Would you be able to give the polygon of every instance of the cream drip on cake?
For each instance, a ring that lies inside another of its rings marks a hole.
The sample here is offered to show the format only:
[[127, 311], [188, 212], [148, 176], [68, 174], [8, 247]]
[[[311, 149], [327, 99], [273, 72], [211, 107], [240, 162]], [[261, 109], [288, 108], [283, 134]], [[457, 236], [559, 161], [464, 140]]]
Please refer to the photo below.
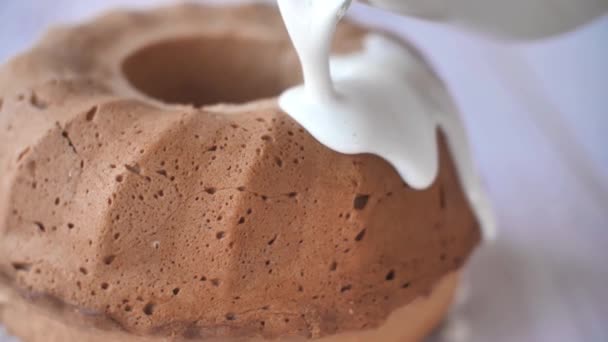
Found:
[[476, 215], [486, 239], [491, 239], [495, 236], [496, 225], [493, 212], [473, 163], [463, 125], [455, 113], [431, 102], [417, 91], [413, 75], [423, 67], [407, 48], [385, 36], [372, 34], [367, 37], [363, 51], [345, 56], [330, 58], [330, 48], [337, 25], [351, 4], [351, 0], [278, 0], [278, 4], [290, 36], [300, 59], [304, 77], [304, 84], [285, 91], [279, 99], [281, 108], [306, 129], [318, 140], [330, 149], [347, 154], [370, 153], [380, 156], [392, 164], [407, 184], [416, 189], [427, 189], [436, 179], [439, 167], [437, 132], [438, 127], [445, 135], [466, 196]]

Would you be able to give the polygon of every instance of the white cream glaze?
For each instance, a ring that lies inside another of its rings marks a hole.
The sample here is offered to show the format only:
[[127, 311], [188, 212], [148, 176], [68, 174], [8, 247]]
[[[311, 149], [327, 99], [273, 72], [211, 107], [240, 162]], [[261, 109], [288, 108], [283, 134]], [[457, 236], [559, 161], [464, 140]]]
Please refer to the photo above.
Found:
[[392, 164], [407, 184], [416, 189], [428, 188], [435, 180], [439, 171], [438, 159], [437, 127], [444, 132], [464, 190], [482, 228], [485, 239], [492, 239], [495, 234], [495, 221], [491, 207], [475, 170], [463, 126], [454, 111], [444, 110], [415, 88], [421, 71], [427, 72], [426, 77], [433, 77], [421, 62], [401, 44], [381, 35], [370, 35], [366, 38], [364, 51], [346, 56], [336, 57], [330, 59], [330, 49], [337, 24], [352, 2], [348, 0], [278, 0], [279, 7], [301, 62], [305, 84], [288, 90], [281, 95], [279, 102], [282, 109], [305, 128], [318, 140], [329, 148], [345, 154], [374, 153]]

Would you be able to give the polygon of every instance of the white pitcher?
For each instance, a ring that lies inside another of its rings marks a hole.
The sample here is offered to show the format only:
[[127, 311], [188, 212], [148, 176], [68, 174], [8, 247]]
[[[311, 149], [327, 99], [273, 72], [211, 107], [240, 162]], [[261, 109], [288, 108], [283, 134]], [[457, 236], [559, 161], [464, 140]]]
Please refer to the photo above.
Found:
[[608, 13], [608, 0], [364, 0], [372, 5], [408, 15], [452, 23], [479, 31], [511, 39], [537, 39], [570, 31]]

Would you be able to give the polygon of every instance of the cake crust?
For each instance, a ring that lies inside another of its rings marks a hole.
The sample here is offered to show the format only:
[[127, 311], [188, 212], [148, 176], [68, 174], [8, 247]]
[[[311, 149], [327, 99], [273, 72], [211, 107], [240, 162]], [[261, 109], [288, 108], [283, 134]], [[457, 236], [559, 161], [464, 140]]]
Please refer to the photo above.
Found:
[[[38, 303], [23, 299], [19, 294], [11, 294], [11, 288], [3, 288], [0, 283], [0, 300], [3, 304], [0, 313], [0, 319], [11, 327], [11, 332], [27, 341], [61, 342], [72, 341], [103, 342], [107, 341], [122, 342], [149, 342], [166, 341], [167, 337], [155, 336], [135, 336], [118, 328], [110, 322], [97, 321], [91, 325], [91, 319], [82, 320], [82, 315], [71, 308], [57, 308], [58, 303], [47, 298], [45, 304]], [[428, 297], [419, 297], [408, 305], [393, 312], [382, 325], [375, 329], [367, 329], [342, 333], [318, 339], [319, 342], [361, 342], [374, 341], [397, 342], [413, 342], [423, 340], [442, 319], [444, 312], [448, 309], [457, 286], [459, 277], [459, 273], [450, 273], [443, 277], [433, 289]], [[263, 342], [263, 338], [241, 337], [243, 338], [216, 338], [204, 339], [209, 342], [239, 342], [243, 341], [254, 342]], [[303, 337], [286, 337], [278, 340], [286, 342], [295, 342], [308, 340]], [[192, 336], [172, 336], [171, 341], [193, 341]], [[56, 314], [59, 309], [63, 314]]]

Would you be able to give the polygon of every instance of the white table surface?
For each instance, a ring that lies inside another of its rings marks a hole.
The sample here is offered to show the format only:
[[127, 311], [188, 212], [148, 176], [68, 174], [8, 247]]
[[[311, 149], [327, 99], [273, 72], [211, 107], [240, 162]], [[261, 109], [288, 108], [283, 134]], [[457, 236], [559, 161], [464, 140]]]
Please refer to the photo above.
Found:
[[[483, 247], [474, 257], [470, 270], [472, 293], [470, 299], [458, 312], [473, 327], [466, 341], [608, 341], [608, 198], [608, 15], [574, 32], [547, 40], [530, 43], [499, 43], [471, 34], [418, 20], [401, 18], [376, 11], [358, 10], [354, 14], [362, 19], [396, 31], [410, 38], [428, 58], [449, 87], [466, 123], [478, 166], [496, 210], [500, 226], [499, 239]], [[147, 6], [153, 3], [172, 2], [165, 0], [48, 1], [0, 0], [0, 62], [31, 45], [48, 24], [82, 20], [106, 8], [117, 6]]]

